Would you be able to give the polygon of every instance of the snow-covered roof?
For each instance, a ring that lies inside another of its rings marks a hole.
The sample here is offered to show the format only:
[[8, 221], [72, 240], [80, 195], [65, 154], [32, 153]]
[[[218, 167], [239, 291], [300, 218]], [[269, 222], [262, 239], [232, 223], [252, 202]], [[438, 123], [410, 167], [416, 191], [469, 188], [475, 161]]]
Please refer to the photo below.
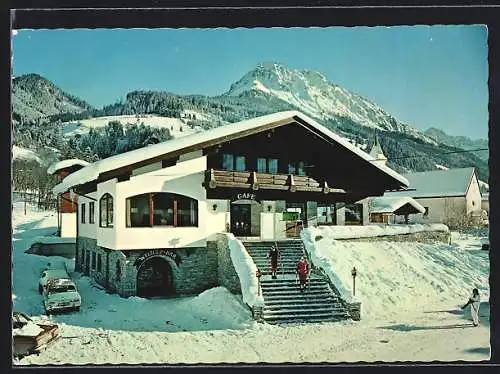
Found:
[[47, 172], [47, 173], [51, 175], [60, 170], [74, 166], [79, 165], [83, 167], [84, 167], [91, 164], [83, 160], [75, 159], [67, 159], [52, 164], [48, 167]]
[[262, 127], [274, 122], [290, 120], [290, 124], [297, 118], [307, 123], [331, 139], [365, 160], [371, 162], [373, 166], [381, 170], [404, 185], [408, 185], [407, 179], [386, 166], [374, 163], [373, 157], [366, 153], [306, 115], [297, 111], [284, 111], [258, 117], [227, 125], [179, 138], [172, 139], [164, 142], [113, 156], [93, 163], [69, 175], [59, 184], [54, 187], [53, 193], [62, 193], [76, 186], [96, 180], [101, 173], [127, 166], [142, 161], [200, 144]]
[[458, 196], [465, 196], [472, 179], [474, 171], [474, 167], [460, 168], [444, 170], [437, 170], [404, 174], [410, 184], [410, 190], [401, 192], [389, 192], [384, 194], [384, 196], [408, 196], [416, 198], [421, 197], [435, 197]]
[[405, 205], [408, 204], [415, 208], [415, 210], [421, 213], [425, 213], [425, 208], [411, 197], [406, 196], [396, 197], [387, 197], [379, 197], [372, 199], [372, 206], [371, 213], [393, 213]]

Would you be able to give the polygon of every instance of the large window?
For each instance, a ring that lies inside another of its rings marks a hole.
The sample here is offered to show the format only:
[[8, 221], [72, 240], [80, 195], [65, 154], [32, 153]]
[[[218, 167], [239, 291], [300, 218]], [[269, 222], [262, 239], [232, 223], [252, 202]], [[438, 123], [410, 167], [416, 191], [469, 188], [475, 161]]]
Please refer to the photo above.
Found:
[[320, 225], [336, 225], [336, 208], [335, 204], [318, 204], [317, 209], [317, 223]]
[[293, 174], [301, 176], [305, 176], [306, 175], [305, 170], [305, 162], [303, 161], [299, 161], [297, 162], [293, 161], [288, 163], [288, 172], [289, 174]]
[[235, 161], [235, 170], [238, 171], [245, 171], [246, 169], [246, 165], [245, 156], [236, 156]]
[[100, 200], [100, 227], [113, 227], [113, 199], [111, 195], [107, 193], [105, 194], [104, 194]]
[[234, 156], [231, 154], [222, 154], [222, 168], [226, 170], [234, 170]]
[[81, 223], [86, 223], [86, 205], [87, 204], [83, 203], [81, 205]]
[[363, 205], [361, 204], [346, 204], [345, 207], [345, 225], [362, 225], [363, 223]]
[[257, 161], [257, 172], [262, 173], [266, 173], [267, 171], [267, 159], [265, 158], [258, 158]]
[[278, 160], [276, 159], [258, 158], [257, 161], [257, 172], [262, 173], [278, 174]]
[[127, 227], [145, 227], [160, 226], [189, 227], [198, 226], [198, 204], [197, 200], [181, 195], [169, 193], [148, 193], [127, 198], [126, 203], [126, 223]]
[[268, 159], [268, 172], [272, 174], [277, 174], [278, 172], [278, 160], [276, 159]]
[[90, 202], [89, 205], [89, 222], [90, 224], [94, 224], [95, 222], [95, 204], [94, 202]]

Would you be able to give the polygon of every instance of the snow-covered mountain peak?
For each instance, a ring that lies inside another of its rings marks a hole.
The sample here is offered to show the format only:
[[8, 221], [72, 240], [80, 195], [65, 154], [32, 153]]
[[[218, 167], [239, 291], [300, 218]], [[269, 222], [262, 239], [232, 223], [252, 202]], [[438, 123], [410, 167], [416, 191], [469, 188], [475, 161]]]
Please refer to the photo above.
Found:
[[233, 84], [223, 96], [239, 96], [265, 94], [270, 95], [319, 120], [326, 120], [337, 117], [346, 117], [361, 125], [375, 129], [402, 132], [412, 135], [430, 143], [437, 144], [434, 140], [427, 137], [421, 131], [414, 128], [397, 120], [387, 112], [370, 100], [353, 93], [329, 81], [325, 74], [312, 70], [303, 70], [293, 69], [283, 64], [275, 62], [262, 62]]

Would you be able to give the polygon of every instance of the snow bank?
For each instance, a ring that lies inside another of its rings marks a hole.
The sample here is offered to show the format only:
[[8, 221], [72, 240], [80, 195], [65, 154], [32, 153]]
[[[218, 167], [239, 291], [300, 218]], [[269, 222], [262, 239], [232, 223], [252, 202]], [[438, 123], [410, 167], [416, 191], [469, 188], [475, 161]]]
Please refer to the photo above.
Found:
[[32, 336], [34, 337], [41, 333], [43, 330], [41, 327], [36, 324], [32, 322], [29, 322], [21, 328], [19, 329], [13, 329], [13, 335], [16, 336]]
[[313, 264], [322, 268], [338, 289], [342, 297], [348, 301], [352, 300], [352, 280], [351, 271], [354, 266], [357, 270], [356, 285], [356, 296], [362, 303], [362, 318], [377, 319], [412, 313], [420, 313], [431, 310], [456, 309], [467, 300], [472, 289], [476, 287], [480, 291], [482, 300], [489, 300], [489, 262], [488, 251], [480, 251], [480, 236], [463, 242], [457, 241], [451, 245], [441, 243], [429, 244], [410, 242], [352, 242], [336, 240], [334, 228], [309, 228], [303, 230], [301, 234], [307, 250], [310, 254]]
[[338, 276], [335, 268], [331, 262], [331, 254], [327, 251], [322, 253], [321, 247], [317, 246], [315, 240], [316, 237], [321, 235], [319, 230], [316, 228], [307, 228], [302, 230], [300, 234], [306, 250], [312, 263], [317, 267], [321, 268], [329, 278], [337, 289], [342, 299], [347, 302], [362, 301], [353, 296], [348, 285]]
[[259, 290], [258, 280], [256, 276], [257, 268], [253, 260], [240, 240], [236, 239], [233, 234], [223, 234], [227, 236], [231, 259], [240, 280], [243, 299], [244, 302], [251, 307], [256, 306], [262, 306], [264, 302], [262, 294]]
[[76, 242], [76, 238], [72, 237], [68, 237], [48, 236], [38, 236], [40, 237], [36, 237], [33, 239], [33, 243], [50, 244], [75, 244]]
[[237, 300], [237, 297], [224, 287], [215, 287], [201, 293], [190, 301], [191, 308], [198, 313], [202, 310], [204, 315], [208, 314], [212, 317], [219, 319], [221, 318], [230, 320], [238, 324], [247, 323], [249, 319], [249, 310], [245, 308], [241, 302]]
[[359, 226], [330, 226], [326, 227], [322, 226], [317, 228], [319, 235], [327, 231], [330, 236], [335, 239], [345, 239], [366, 238], [382, 236], [399, 235], [423, 232], [450, 232], [447, 226], [443, 224], [416, 224], [404, 225], [400, 224], [396, 225], [378, 224], [369, 224], [371, 225]]

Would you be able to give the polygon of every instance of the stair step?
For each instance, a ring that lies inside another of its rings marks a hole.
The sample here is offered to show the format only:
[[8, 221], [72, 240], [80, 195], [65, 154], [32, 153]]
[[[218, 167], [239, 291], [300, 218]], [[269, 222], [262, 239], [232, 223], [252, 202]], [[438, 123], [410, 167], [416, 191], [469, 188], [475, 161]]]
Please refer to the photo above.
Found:
[[321, 300], [317, 300], [316, 302], [312, 303], [303, 303], [273, 304], [266, 304], [263, 311], [286, 311], [291, 309], [302, 310], [306, 311], [312, 309], [320, 309], [337, 310], [341, 311], [344, 309], [336, 307], [332, 303], [326, 302], [321, 302]]
[[297, 318], [273, 318], [268, 320], [264, 319], [267, 323], [275, 325], [280, 324], [297, 324], [318, 323], [338, 322], [349, 319], [351, 318], [348, 316], [334, 316], [332, 317], [328, 316], [323, 317]]
[[274, 296], [276, 297], [280, 297], [289, 295], [292, 296], [296, 296], [303, 295], [303, 297], [327, 297], [331, 295], [331, 293], [323, 290], [315, 290], [305, 291], [301, 292], [298, 288], [296, 291], [292, 290], [287, 290], [267, 291], [263, 291], [263, 295], [264, 299]]
[[[289, 292], [300, 291], [300, 289], [299, 285], [292, 286], [278, 287], [270, 287], [264, 286], [263, 288], [261, 284], [261, 290], [262, 288], [264, 294], [269, 294], [279, 292]], [[315, 293], [320, 292], [330, 294], [331, 292], [330, 288], [324, 287], [316, 287], [308, 286], [303, 292], [304, 294], [311, 293]]]
[[295, 318], [295, 319], [299, 318], [304, 319], [312, 318], [325, 317], [329, 318], [336, 317], [345, 316], [344, 313], [335, 311], [328, 310], [322, 311], [318, 310], [315, 314], [311, 311], [293, 310], [287, 310], [286, 313], [270, 313], [266, 311], [263, 313], [263, 317], [265, 320], [278, 319], [291, 319]]
[[298, 299], [289, 298], [285, 300], [277, 299], [274, 300], [264, 299], [265, 307], [277, 307], [291, 305], [295, 305], [298, 307], [308, 304], [315, 304], [324, 303], [330, 305], [335, 308], [344, 308], [343, 306], [339, 301], [330, 299], [320, 298], [314, 298], [304, 299], [296, 298]]

